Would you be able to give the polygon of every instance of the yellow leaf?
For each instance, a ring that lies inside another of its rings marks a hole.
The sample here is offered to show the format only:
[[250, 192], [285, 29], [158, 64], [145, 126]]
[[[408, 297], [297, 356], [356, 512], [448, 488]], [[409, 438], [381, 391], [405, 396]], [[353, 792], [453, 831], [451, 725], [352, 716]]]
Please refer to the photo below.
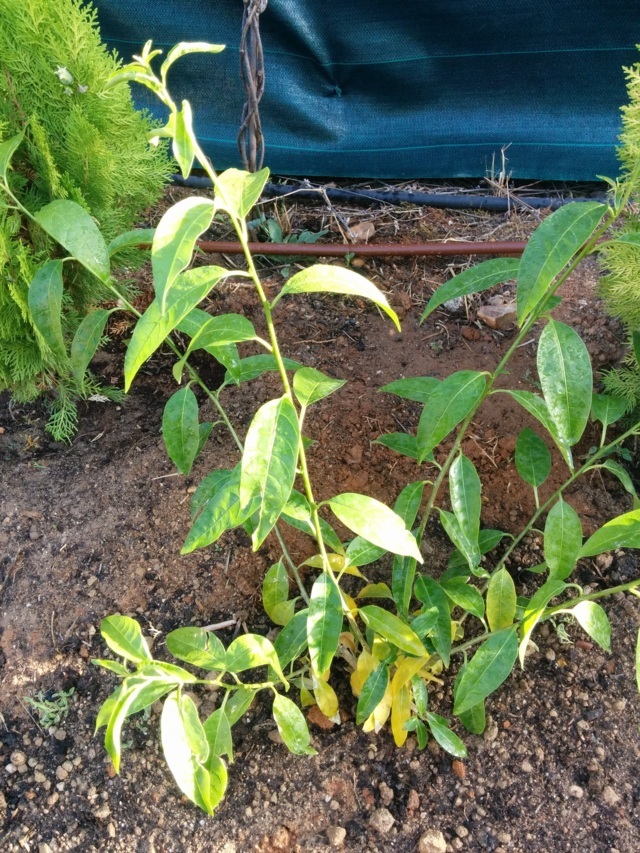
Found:
[[404, 685], [397, 690], [393, 690], [393, 681], [392, 686], [393, 702], [391, 716], [391, 726], [394, 739], [396, 746], [400, 747], [404, 745], [408, 735], [408, 731], [404, 727], [405, 723], [409, 720], [411, 713], [410, 691], [408, 685]]
[[356, 645], [353, 636], [350, 632], [347, 631], [340, 634], [339, 639], [339, 643], [347, 648], [351, 651], [355, 653], [356, 649]]
[[373, 657], [368, 651], [363, 651], [359, 657], [357, 662], [357, 666], [355, 671], [351, 673], [350, 680], [352, 691], [355, 696], [359, 697], [365, 682], [369, 675], [377, 665], [377, 661]]
[[300, 691], [300, 697], [301, 703], [303, 707], [308, 707], [316, 704], [316, 700], [311, 692], [307, 688], [303, 686]]
[[372, 653], [374, 657], [377, 661], [382, 661], [386, 659], [391, 651], [389, 643], [385, 641], [380, 637], [376, 635], [373, 642]]
[[353, 616], [357, 616], [358, 611], [358, 607], [356, 603], [353, 598], [346, 593], [342, 591], [342, 595], [348, 607], [350, 612]]
[[358, 567], [352, 566], [348, 566], [342, 570], [344, 574], [346, 574], [357, 577], [366, 581], [367, 579], [365, 575], [360, 571]]
[[383, 698], [363, 725], [363, 732], [375, 731], [377, 733], [383, 728], [391, 712], [392, 702], [391, 685], [389, 684]]
[[[332, 553], [328, 553], [327, 558], [329, 565], [333, 571], [339, 572], [344, 568], [345, 560], [344, 556]], [[304, 561], [301, 565], [307, 565], [314, 568], [324, 568], [324, 561], [322, 555], [318, 554]]]
[[412, 677], [422, 669], [428, 661], [430, 657], [418, 658], [407, 657], [399, 659], [395, 673], [392, 680], [392, 690], [396, 693], [405, 685], [410, 681]]
[[[326, 717], [337, 722], [339, 721], [339, 706], [338, 699], [333, 689], [329, 684], [322, 680], [318, 680], [315, 686], [314, 692], [315, 698], [319, 708]], [[338, 719], [335, 719], [337, 715]]]

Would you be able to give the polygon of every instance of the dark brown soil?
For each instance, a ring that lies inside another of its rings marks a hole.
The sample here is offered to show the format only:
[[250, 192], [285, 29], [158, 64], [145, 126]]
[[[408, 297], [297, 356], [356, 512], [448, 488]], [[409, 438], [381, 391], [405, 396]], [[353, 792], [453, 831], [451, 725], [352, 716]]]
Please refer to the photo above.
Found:
[[[261, 580], [278, 551], [270, 540], [254, 555], [244, 533], [228, 533], [213, 547], [181, 558], [179, 551], [189, 526], [189, 494], [207, 471], [235, 464], [236, 453], [229, 436], [217, 428], [190, 478], [179, 476], [166, 456], [160, 430], [162, 408], [174, 389], [169, 356], [161, 353], [144, 368], [125, 404], [83, 403], [78, 434], [70, 446], [52, 443], [43, 429], [46, 417], [39, 406], [0, 404], [0, 849], [8, 851], [272, 851], [323, 851], [336, 847], [345, 829], [342, 849], [350, 851], [414, 851], [427, 829], [441, 830], [449, 851], [629, 853], [640, 848], [639, 709], [632, 664], [640, 610], [634, 597], [620, 595], [606, 605], [613, 627], [613, 654], [605, 655], [571, 625], [567, 635], [546, 624], [535, 636], [538, 647], [488, 703], [489, 725], [483, 737], [464, 735], [470, 753], [467, 762], [455, 762], [433, 742], [421, 753], [411, 736], [406, 749], [396, 750], [389, 734], [365, 735], [357, 728], [345, 673], [338, 664], [332, 680], [343, 702], [344, 722], [328, 730], [311, 723], [316, 758], [293, 757], [277, 739], [267, 703], [258, 702], [234, 729], [236, 752], [226, 801], [211, 820], [181, 798], [160, 753], [157, 712], [126, 727], [122, 775], [115, 777], [100, 738], [92, 736], [97, 709], [114, 685], [114, 679], [89, 663], [106, 651], [97, 629], [102, 617], [119, 611], [137, 617], [161, 658], [166, 633], [182, 625], [214, 623], [232, 618], [257, 633], [272, 629], [260, 607]], [[415, 428], [420, 406], [376, 393], [383, 384], [401, 376], [445, 376], [457, 369], [492, 369], [514, 333], [494, 332], [476, 322], [474, 300], [456, 314], [439, 311], [421, 327], [418, 320], [429, 294], [466, 260], [369, 261], [364, 271], [386, 291], [404, 321], [401, 334], [363, 302], [321, 297], [289, 299], [279, 309], [279, 330], [287, 355], [349, 382], [337, 395], [312, 409], [305, 432], [318, 441], [310, 455], [319, 499], [349, 489], [392, 502], [405, 483], [418, 478], [417, 465], [370, 442], [382, 433]], [[483, 478], [484, 525], [517, 532], [533, 509], [532, 495], [516, 475], [513, 458], [516, 435], [530, 419], [501, 394], [486, 402], [464, 446]], [[518, 238], [532, 230], [534, 216], [454, 217], [441, 211], [426, 211], [350, 213], [352, 222], [373, 217], [380, 239], [414, 240], [493, 233], [495, 239]], [[602, 315], [596, 296], [597, 267], [588, 262], [567, 284], [558, 316], [579, 328], [599, 369], [621, 355], [621, 334], [615, 323]], [[581, 515], [586, 534], [630, 506], [627, 494], [606, 475], [579, 483], [567, 498]], [[636, 551], [583, 562], [578, 571], [580, 583], [601, 589], [640, 574]], [[233, 422], [243, 434], [258, 404], [278, 393], [275, 377], [268, 376], [223, 395]], [[243, 311], [260, 329], [261, 321], [251, 290], [232, 284], [212, 295], [212, 312]], [[47, 730], [25, 699], [73, 688], [67, 717]], [[535, 346], [520, 347], [505, 381], [509, 386], [535, 390]], [[123, 347], [118, 340], [95, 359], [93, 369], [106, 383], [121, 383]], [[539, 562], [533, 538], [510, 564], [520, 590], [530, 595], [536, 580], [521, 567]], [[434, 526], [425, 568], [437, 575], [446, 561], [447, 546]], [[317, 212], [297, 208], [294, 219], [298, 227], [323, 228]], [[434, 708], [450, 713], [450, 682], [433, 698]], [[312, 553], [311, 544], [296, 536], [289, 542], [296, 558]], [[557, 462], [545, 493], [562, 480], [562, 462]], [[275, 288], [282, 280], [277, 269], [265, 269], [267, 284]], [[583, 453], [597, 440], [591, 431], [578, 451]], [[380, 580], [390, 568], [383, 561], [375, 570]]]

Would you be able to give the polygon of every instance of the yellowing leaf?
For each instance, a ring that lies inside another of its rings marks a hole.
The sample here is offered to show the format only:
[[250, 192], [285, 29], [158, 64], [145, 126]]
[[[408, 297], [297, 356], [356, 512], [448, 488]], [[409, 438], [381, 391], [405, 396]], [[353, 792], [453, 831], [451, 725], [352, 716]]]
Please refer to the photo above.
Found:
[[383, 728], [388, 719], [391, 712], [392, 700], [391, 684], [389, 684], [383, 698], [374, 711], [363, 725], [363, 732], [375, 731], [377, 733]]
[[355, 671], [351, 673], [350, 682], [352, 691], [356, 697], [360, 696], [363, 686], [369, 675], [377, 665], [378, 663], [368, 651], [363, 650], [357, 661], [357, 666]]
[[408, 736], [408, 732], [405, 728], [405, 724], [409, 719], [411, 715], [410, 690], [406, 684], [396, 689], [394, 687], [395, 677], [391, 684], [392, 698], [391, 726], [395, 744], [399, 747], [403, 746]]
[[339, 704], [338, 699], [333, 689], [329, 684], [322, 680], [316, 680], [314, 688], [314, 695], [318, 706], [324, 715], [328, 718], [338, 722], [340, 721], [339, 714]]

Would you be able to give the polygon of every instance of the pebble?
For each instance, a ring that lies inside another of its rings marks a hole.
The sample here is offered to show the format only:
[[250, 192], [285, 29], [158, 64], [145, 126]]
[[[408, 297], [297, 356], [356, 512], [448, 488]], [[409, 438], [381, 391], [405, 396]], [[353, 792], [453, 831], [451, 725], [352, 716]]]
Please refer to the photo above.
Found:
[[327, 828], [326, 832], [329, 843], [332, 847], [339, 847], [343, 845], [346, 837], [346, 829], [341, 826], [331, 826]]
[[17, 750], [11, 753], [10, 760], [14, 767], [18, 768], [24, 765], [27, 760], [26, 755], [22, 752]]
[[581, 799], [584, 795], [584, 791], [582, 787], [574, 784], [569, 787], [569, 795], [577, 799]]
[[490, 742], [494, 741], [498, 736], [499, 729], [497, 723], [491, 716], [487, 716], [487, 724], [484, 732], [483, 737], [485, 741]]
[[104, 803], [93, 811], [93, 815], [99, 820], [105, 820], [109, 817], [111, 813], [109, 805], [106, 803]]
[[602, 792], [602, 796], [603, 800], [606, 804], [610, 806], [614, 806], [619, 803], [621, 798], [611, 786], [605, 786]]
[[67, 770], [60, 764], [56, 769], [56, 776], [58, 780], [63, 781], [67, 779], [69, 774]]
[[526, 760], [522, 762], [521, 767], [522, 771], [526, 773], [532, 773], [534, 769], [531, 763], [527, 760]]
[[379, 808], [374, 810], [369, 819], [369, 825], [378, 832], [382, 834], [385, 834], [389, 832], [395, 822], [395, 818], [391, 814], [387, 808]]
[[417, 853], [446, 853], [447, 848], [447, 844], [443, 834], [440, 830], [430, 828], [423, 833], [418, 842], [417, 849]]
[[381, 782], [378, 787], [381, 799], [384, 804], [388, 806], [392, 802], [394, 798], [394, 792], [385, 782]]
[[461, 761], [456, 759], [452, 763], [452, 769], [455, 775], [460, 779], [464, 779], [466, 775], [466, 771], [465, 766]]
[[37, 784], [41, 784], [45, 782], [46, 781], [46, 777], [43, 773], [39, 771], [35, 771], [34, 776], [34, 780]]
[[110, 822], [107, 827], [107, 830], [109, 837], [114, 838], [116, 834], [116, 828], [114, 823]]
[[548, 648], [545, 653], [545, 658], [549, 661], [555, 661], [556, 657], [556, 653], [555, 652], [552, 648]]
[[455, 829], [455, 831], [456, 835], [460, 838], [466, 838], [469, 834], [469, 830], [463, 825], [458, 825]]

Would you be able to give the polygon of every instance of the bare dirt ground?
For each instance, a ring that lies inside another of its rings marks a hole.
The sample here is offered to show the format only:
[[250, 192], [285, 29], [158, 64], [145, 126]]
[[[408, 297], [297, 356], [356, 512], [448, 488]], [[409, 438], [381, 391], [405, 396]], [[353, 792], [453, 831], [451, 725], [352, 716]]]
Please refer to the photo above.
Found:
[[[640, 712], [633, 671], [635, 637], [640, 619], [638, 600], [622, 595], [605, 604], [613, 626], [613, 654], [605, 655], [574, 627], [544, 626], [535, 637], [539, 647], [488, 702], [489, 724], [483, 737], [462, 733], [470, 753], [465, 763], [454, 761], [432, 741], [422, 753], [411, 736], [406, 749], [396, 750], [389, 732], [366, 736], [355, 725], [355, 703], [339, 663], [331, 679], [343, 704], [343, 724], [326, 728], [311, 722], [315, 758], [292, 757], [278, 740], [268, 705], [257, 702], [234, 729], [235, 753], [227, 799], [212, 819], [182, 799], [160, 754], [157, 712], [126, 726], [122, 776], [116, 776], [94, 727], [97, 710], [116, 682], [89, 661], [106, 653], [97, 628], [102, 617], [118, 612], [138, 618], [158, 657], [165, 657], [164, 636], [175, 627], [233, 619], [262, 634], [272, 629], [260, 605], [261, 580], [278, 551], [270, 539], [255, 555], [244, 532], [227, 533], [214, 547], [182, 557], [178, 553], [189, 527], [189, 494], [207, 471], [236, 464], [231, 438], [218, 428], [188, 479], [176, 474], [159, 435], [162, 410], [174, 388], [169, 353], [160, 353], [144, 368], [125, 404], [83, 403], [78, 434], [70, 446], [52, 443], [43, 429], [46, 418], [41, 406], [11, 406], [5, 395], [0, 400], [0, 848], [7, 851], [203, 851], [219, 853], [250, 851], [431, 851], [423, 837], [429, 829], [442, 832], [447, 851], [630, 853], [640, 849]], [[370, 442], [382, 433], [415, 429], [420, 406], [377, 393], [382, 384], [403, 376], [445, 376], [458, 368], [492, 369], [514, 333], [493, 331], [475, 321], [478, 302], [472, 299], [456, 313], [438, 311], [421, 326], [418, 319], [433, 288], [470, 262], [465, 258], [389, 260], [368, 261], [362, 270], [386, 292], [403, 320], [400, 334], [370, 306], [355, 300], [315, 297], [283, 300], [278, 317], [285, 354], [349, 382], [337, 395], [311, 409], [306, 432], [318, 442], [311, 451], [312, 472], [320, 499], [349, 489], [392, 502], [404, 484], [419, 477], [416, 464]], [[484, 404], [464, 448], [479, 470], [483, 484], [483, 525], [516, 532], [534, 508], [531, 493], [517, 477], [512, 456], [517, 434], [530, 420], [499, 394]], [[537, 214], [465, 214], [410, 208], [399, 210], [342, 210], [351, 223], [373, 220], [379, 241], [441, 239], [522, 239], [536, 225]], [[596, 296], [597, 266], [589, 261], [568, 281], [557, 315], [583, 334], [597, 370], [620, 358], [623, 337], [616, 323], [603, 315]], [[586, 534], [630, 506], [627, 494], [606, 475], [577, 484], [567, 499], [581, 515]], [[636, 551], [582, 562], [577, 580], [596, 589], [632, 578], [640, 572]], [[233, 423], [243, 434], [257, 405], [278, 393], [275, 377], [267, 376], [224, 394]], [[240, 311], [262, 327], [255, 300], [250, 290], [231, 284], [212, 294], [210, 312]], [[106, 383], [121, 384], [125, 329], [113, 328], [113, 343], [93, 361], [93, 370]], [[529, 343], [519, 350], [505, 384], [535, 391], [535, 347]], [[537, 581], [522, 568], [540, 561], [532, 539], [509, 564], [519, 590], [530, 595]], [[46, 722], [26, 699], [68, 692], [68, 714], [56, 723]], [[289, 212], [294, 228], [337, 228], [334, 219], [299, 205]], [[425, 569], [437, 577], [450, 551], [434, 524]], [[450, 713], [451, 683], [433, 697], [433, 708]], [[283, 282], [278, 268], [263, 262], [265, 279], [273, 289]], [[290, 549], [301, 559], [311, 546], [293, 537]], [[557, 457], [546, 492], [561, 480], [561, 461]], [[384, 560], [373, 571], [379, 581], [390, 572]], [[578, 453], [596, 442], [591, 426]]]

